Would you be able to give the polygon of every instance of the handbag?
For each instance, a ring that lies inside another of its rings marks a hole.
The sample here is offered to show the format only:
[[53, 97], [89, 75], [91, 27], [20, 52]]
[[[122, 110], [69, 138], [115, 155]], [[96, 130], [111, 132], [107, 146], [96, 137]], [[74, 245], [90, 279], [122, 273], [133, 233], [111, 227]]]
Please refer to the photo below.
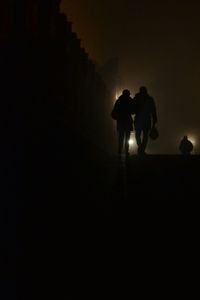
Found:
[[149, 137], [153, 140], [154, 140], [158, 139], [159, 135], [159, 133], [157, 127], [154, 125], [151, 129], [149, 135]]

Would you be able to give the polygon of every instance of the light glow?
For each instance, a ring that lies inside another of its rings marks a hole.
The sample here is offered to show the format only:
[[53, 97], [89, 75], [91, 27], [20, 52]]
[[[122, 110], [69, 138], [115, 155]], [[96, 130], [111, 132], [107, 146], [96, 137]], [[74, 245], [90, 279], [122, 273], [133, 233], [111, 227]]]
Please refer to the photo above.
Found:
[[192, 142], [193, 146], [197, 145], [196, 144], [196, 140], [194, 136], [192, 136], [188, 135], [188, 140]]
[[118, 99], [119, 98], [121, 94], [117, 92], [116, 91], [115, 98], [117, 101]]
[[134, 142], [131, 138], [129, 141], [129, 145], [134, 145]]

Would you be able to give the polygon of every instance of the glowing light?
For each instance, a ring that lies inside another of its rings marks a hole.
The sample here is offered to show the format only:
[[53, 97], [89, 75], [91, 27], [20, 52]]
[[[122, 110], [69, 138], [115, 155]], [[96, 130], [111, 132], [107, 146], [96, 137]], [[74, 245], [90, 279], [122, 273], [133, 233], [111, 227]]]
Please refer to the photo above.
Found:
[[191, 141], [194, 146], [196, 145], [196, 140], [194, 136], [188, 136], [188, 140]]
[[120, 95], [117, 91], [115, 95], [116, 101], [119, 97]]
[[134, 142], [131, 138], [128, 142], [130, 146], [135, 144], [134, 143]]

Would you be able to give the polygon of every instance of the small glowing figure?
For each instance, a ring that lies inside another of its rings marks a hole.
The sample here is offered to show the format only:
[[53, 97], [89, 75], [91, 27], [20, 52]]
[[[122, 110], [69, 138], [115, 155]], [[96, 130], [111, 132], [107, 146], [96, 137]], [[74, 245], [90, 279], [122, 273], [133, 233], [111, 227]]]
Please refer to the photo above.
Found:
[[184, 155], [190, 155], [193, 150], [194, 147], [192, 142], [189, 140], [187, 136], [184, 136], [180, 143], [179, 148], [180, 152]]

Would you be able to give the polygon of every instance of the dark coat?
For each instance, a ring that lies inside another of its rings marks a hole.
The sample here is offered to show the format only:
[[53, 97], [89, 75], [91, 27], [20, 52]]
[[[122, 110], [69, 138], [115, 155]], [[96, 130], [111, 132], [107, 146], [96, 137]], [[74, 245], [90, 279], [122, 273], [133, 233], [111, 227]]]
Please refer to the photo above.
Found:
[[154, 125], [157, 121], [157, 115], [155, 103], [153, 98], [147, 94], [145, 94], [137, 93], [133, 100], [135, 116], [134, 123], [136, 131], [137, 130], [141, 130], [150, 129], [152, 126], [152, 121]]
[[120, 131], [133, 131], [133, 120], [131, 115], [133, 114], [133, 101], [131, 97], [128, 97], [124, 95], [121, 95], [115, 103], [111, 115], [113, 119], [117, 121], [117, 130]]

